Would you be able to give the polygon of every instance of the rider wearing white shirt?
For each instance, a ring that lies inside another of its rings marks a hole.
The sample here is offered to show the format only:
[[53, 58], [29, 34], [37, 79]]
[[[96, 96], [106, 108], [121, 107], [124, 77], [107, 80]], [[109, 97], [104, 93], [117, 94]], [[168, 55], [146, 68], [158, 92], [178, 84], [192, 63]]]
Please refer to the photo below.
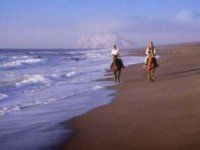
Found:
[[151, 49], [148, 47], [146, 50], [146, 54], [147, 56], [150, 52], [151, 50], [152, 52], [153, 53], [151, 54], [156, 55], [156, 49], [155, 48]]
[[125, 68], [125, 67], [122, 60], [118, 57], [120, 57], [119, 48], [118, 50], [116, 45], [113, 45], [113, 47], [111, 51], [112, 59], [111, 66], [110, 67], [111, 69], [113, 64], [114, 58], [114, 56], [117, 56], [120, 60], [122, 64], [122, 67]]
[[111, 55], [113, 56], [121, 54], [119, 52], [119, 49], [117, 49], [116, 45], [113, 45], [113, 47], [111, 51]]
[[150, 42], [150, 43], [147, 48], [146, 50], [146, 54], [147, 56], [145, 58], [145, 65], [147, 62], [147, 57], [150, 53], [153, 54], [154, 57], [156, 54], [156, 50], [153, 44], [153, 42]]

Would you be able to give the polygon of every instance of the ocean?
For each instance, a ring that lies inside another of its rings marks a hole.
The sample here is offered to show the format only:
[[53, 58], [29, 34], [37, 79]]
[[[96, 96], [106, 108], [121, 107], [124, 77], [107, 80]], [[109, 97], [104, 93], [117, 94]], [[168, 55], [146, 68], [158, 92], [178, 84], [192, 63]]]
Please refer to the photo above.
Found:
[[[110, 65], [111, 62], [110, 49], [48, 49], [44, 50], [36, 49], [1, 49], [0, 52], [0, 150], [11, 150], [15, 149], [24, 150], [48, 150], [53, 149], [69, 137], [73, 131], [69, 128], [66, 128], [66, 124], [64, 122], [87, 112], [92, 109], [112, 102], [113, 96], [109, 96], [116, 91], [108, 90], [105, 87], [113, 85], [114, 82], [108, 81], [99, 81], [97, 80], [107, 78], [106, 74], [106, 70]], [[125, 55], [127, 51], [123, 51], [122, 56], [125, 66], [140, 63], [144, 61], [144, 57], [129, 56]]]

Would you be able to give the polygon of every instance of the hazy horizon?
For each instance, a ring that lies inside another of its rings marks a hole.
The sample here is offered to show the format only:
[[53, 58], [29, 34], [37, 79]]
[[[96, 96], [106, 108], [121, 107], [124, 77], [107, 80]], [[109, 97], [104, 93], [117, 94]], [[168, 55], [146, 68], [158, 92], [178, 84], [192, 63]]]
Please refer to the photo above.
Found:
[[151, 0], [147, 1], [143, 0], [90, 0], [46, 0], [42, 1], [38, 0], [14, 0], [10, 1], [4, 0], [0, 0], [0, 48], [14, 48], [47, 49], [53, 49], [60, 48], [64, 49], [73, 48], [88, 48], [109, 47], [115, 44], [119, 45], [121, 47], [136, 47], [146, 45], [149, 41], [153, 41], [157, 45], [164, 45], [168, 44], [198, 42], [200, 38], [200, 32], [199, 28], [200, 24], [200, 13], [199, 9], [200, 5], [200, 1], [196, 0], [184, 1], [186, 0], [167, 0], [169, 1]]
[[[97, 49], [97, 50], [99, 49], [110, 48], [111, 50], [112, 46], [110, 47], [100, 47], [94, 48], [90, 47], [92, 48], [88, 47], [86, 48], [76, 47], [78, 48], [74, 47], [76, 48], [70, 47], [72, 48], [68, 47], [70, 48], [60, 48], [56, 47], [48, 48], [38, 48], [40, 47], [32, 48], [25, 48], [27, 47], [20, 48], [14, 47], [16, 48], [12, 48], [6, 47], [8, 48], [3, 47], [5, 48], [1, 47], [3, 48], [0, 47], [0, 50], [73, 50], [71, 49], [76, 50], [84, 49], [88, 50], [93, 49], [93, 50]], [[170, 46], [174, 45], [189, 44], [196, 44], [200, 43], [200, 39], [199, 41], [182, 42], [169, 43], [165, 44], [156, 44], [156, 47], [161, 46]], [[132, 49], [145, 48], [148, 44], [147, 42], [147, 44], [136, 46], [138, 45], [134, 46], [134, 45], [131, 47], [119, 47], [121, 48], [125, 49], [123, 50]]]

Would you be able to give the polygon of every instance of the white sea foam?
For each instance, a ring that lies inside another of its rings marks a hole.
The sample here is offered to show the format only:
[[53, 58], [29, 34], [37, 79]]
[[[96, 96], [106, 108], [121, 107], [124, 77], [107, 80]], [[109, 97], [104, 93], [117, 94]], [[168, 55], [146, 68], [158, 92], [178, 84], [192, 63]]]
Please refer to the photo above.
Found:
[[10, 106], [0, 107], [0, 116], [2, 116], [8, 113], [21, 110], [20, 106], [16, 105], [18, 106], [12, 106], [8, 107]]
[[0, 116], [2, 116], [9, 113], [22, 110], [30, 107], [34, 107], [38, 105], [43, 105], [51, 103], [55, 101], [60, 101], [64, 100], [68, 97], [73, 96], [79, 94], [85, 93], [91, 91], [97, 90], [103, 88], [102, 86], [97, 85], [93, 87], [94, 88], [79, 91], [75, 91], [59, 98], [49, 98], [41, 100], [35, 100], [27, 102], [19, 103], [21, 104], [7, 106], [3, 107], [0, 107]]
[[98, 53], [90, 52], [86, 54], [86, 57], [89, 58], [104, 58], [106, 56], [101, 53], [100, 53], [96, 52]]
[[95, 85], [92, 89], [93, 91], [94, 89], [94, 91], [102, 88], [103, 87], [98, 85], [96, 87]]
[[59, 76], [58, 74], [52, 74], [51, 77], [56, 78], [60, 77]]
[[31, 75], [25, 75], [25, 77], [20, 81], [15, 83], [16, 86], [20, 86], [32, 84], [38, 84], [36, 83], [44, 84], [48, 82], [48, 79], [47, 79], [43, 76], [39, 74], [35, 74]]
[[21, 104], [8, 106], [0, 107], [0, 116], [2, 116], [11, 112], [18, 111], [19, 111], [26, 108], [31, 107], [42, 104], [42, 102], [40, 101], [34, 100], [36, 101], [32, 101], [27, 103], [23, 103]]
[[68, 73], [67, 72], [66, 77], [70, 77], [76, 74], [76, 73], [77, 72], [73, 71]]
[[10, 59], [13, 59], [11, 61], [5, 62], [0, 65], [2, 67], [10, 67], [19, 66], [23, 64], [32, 64], [36, 63], [43, 62], [43, 60], [39, 58], [35, 58], [27, 56], [17, 57], [18, 56], [14, 56]]
[[0, 110], [0, 116], [2, 116], [8, 112], [8, 107], [1, 107]]
[[16, 111], [21, 111], [19, 110], [25, 109], [31, 107], [37, 106], [38, 105], [47, 104], [51, 102], [58, 101], [62, 100], [63, 99], [67, 97], [64, 97], [59, 99], [55, 98], [48, 98], [48, 99], [43, 101], [37, 100], [32, 101], [28, 102], [20, 103], [22, 104], [8, 106], [0, 107], [0, 116], [2, 116], [9, 113]]
[[0, 93], [0, 100], [3, 100], [7, 98], [8, 96], [9, 95], [3, 94]]

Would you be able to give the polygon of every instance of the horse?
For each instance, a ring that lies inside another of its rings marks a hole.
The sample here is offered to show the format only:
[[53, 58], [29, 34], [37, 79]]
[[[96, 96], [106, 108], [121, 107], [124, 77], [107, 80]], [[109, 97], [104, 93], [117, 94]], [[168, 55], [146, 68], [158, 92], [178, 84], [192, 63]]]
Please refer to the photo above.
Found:
[[147, 58], [146, 66], [146, 70], [148, 79], [149, 82], [153, 82], [155, 79], [155, 71], [158, 66], [156, 58], [152, 55], [154, 54], [149, 54]]
[[111, 69], [113, 72], [115, 80], [115, 83], [120, 83], [120, 79], [122, 67], [123, 69], [124, 67], [123, 63], [121, 59], [119, 59], [117, 55], [114, 55], [113, 57], [113, 61], [111, 67]]

